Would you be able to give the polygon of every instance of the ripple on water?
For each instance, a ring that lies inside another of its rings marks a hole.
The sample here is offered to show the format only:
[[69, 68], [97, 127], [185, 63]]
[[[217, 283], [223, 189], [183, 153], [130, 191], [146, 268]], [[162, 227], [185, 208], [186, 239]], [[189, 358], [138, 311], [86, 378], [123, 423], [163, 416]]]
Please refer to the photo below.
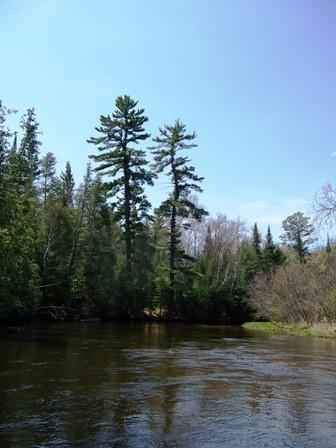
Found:
[[81, 327], [80, 338], [78, 327], [65, 326], [63, 331], [61, 327], [47, 338], [48, 329], [44, 329], [43, 338], [32, 337], [24, 345], [20, 344], [20, 335], [16, 342], [4, 338], [0, 341], [2, 357], [1, 384], [0, 429], [10, 442], [1, 441], [4, 448], [20, 448], [24, 446], [125, 447], [187, 448], [206, 447], [226, 448], [245, 447], [274, 447], [335, 448], [336, 432], [336, 347], [306, 338], [282, 336], [253, 337], [252, 331], [247, 338], [221, 327], [162, 326], [140, 325], [128, 326], [110, 324], [94, 327]]

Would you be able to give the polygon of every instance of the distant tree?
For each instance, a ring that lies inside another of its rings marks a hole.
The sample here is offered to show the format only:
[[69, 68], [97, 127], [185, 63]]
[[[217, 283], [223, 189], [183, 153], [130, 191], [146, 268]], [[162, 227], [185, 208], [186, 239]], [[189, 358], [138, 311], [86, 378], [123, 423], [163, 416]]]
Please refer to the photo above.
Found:
[[23, 180], [29, 183], [33, 184], [34, 181], [39, 173], [39, 149], [42, 143], [38, 140], [41, 133], [39, 130], [39, 123], [37, 122], [34, 108], [29, 108], [21, 120], [21, 127], [23, 134], [20, 145], [19, 150], [20, 157], [24, 164], [22, 168]]
[[265, 242], [262, 254], [263, 262], [263, 270], [267, 272], [271, 272], [277, 266], [281, 265], [285, 260], [285, 256], [282, 250], [278, 246], [274, 244], [273, 238], [269, 225], [266, 234]]
[[260, 266], [261, 258], [261, 235], [258, 228], [257, 223], [255, 223], [253, 227], [252, 244], [254, 248], [256, 256], [257, 268], [261, 267]]
[[324, 225], [331, 226], [335, 223], [336, 219], [336, 189], [331, 183], [327, 183], [322, 187], [321, 191], [316, 194], [313, 205], [314, 207], [315, 221], [319, 227]]
[[[151, 148], [154, 155], [154, 163], [153, 168], [157, 174], [167, 170], [167, 174], [170, 178], [172, 186], [172, 191], [168, 198], [160, 206], [160, 210], [162, 215], [169, 218], [169, 263], [170, 295], [168, 303], [168, 317], [173, 318], [176, 311], [175, 294], [177, 262], [187, 258], [186, 254], [180, 245], [181, 226], [188, 225], [185, 221], [188, 218], [193, 218], [200, 221], [207, 213], [204, 209], [198, 206], [190, 197], [191, 192], [201, 192], [202, 190], [199, 183], [204, 179], [195, 174], [195, 168], [187, 164], [191, 161], [185, 156], [179, 155], [182, 150], [194, 148], [197, 146], [193, 141], [197, 135], [194, 132], [189, 134], [186, 131], [186, 126], [177, 119], [173, 125], [166, 125], [159, 129], [160, 134], [152, 140], [157, 144]], [[182, 221], [179, 225], [178, 217]]]
[[17, 151], [18, 146], [17, 139], [17, 133], [15, 130], [14, 135], [14, 136], [12, 144], [11, 151], [12, 153], [16, 153]]
[[327, 234], [327, 240], [325, 250], [328, 254], [330, 254], [332, 249], [331, 250], [331, 245], [330, 241], [329, 234]]
[[72, 172], [71, 166], [69, 161], [66, 162], [65, 170], [66, 171], [62, 172], [60, 178], [61, 178], [63, 195], [63, 203], [64, 205], [69, 207], [73, 207], [73, 199], [75, 184], [74, 178]]
[[102, 136], [89, 138], [88, 142], [97, 145], [101, 154], [90, 157], [99, 164], [96, 170], [104, 176], [110, 176], [110, 180], [105, 182], [104, 186], [110, 197], [114, 198], [113, 206], [116, 220], [120, 222], [124, 230], [125, 250], [125, 264], [126, 276], [130, 281], [132, 270], [133, 246], [134, 240], [144, 218], [148, 216], [150, 204], [144, 192], [144, 184], [153, 185], [153, 173], [146, 168], [147, 163], [145, 151], [134, 147], [149, 137], [143, 126], [149, 120], [144, 114], [144, 109], [137, 109], [138, 102], [134, 100], [129, 96], [125, 95], [117, 98], [115, 104], [116, 108], [112, 115], [100, 116], [100, 126], [95, 128]]
[[55, 177], [56, 169], [56, 159], [53, 153], [49, 152], [41, 159], [40, 164], [41, 187], [43, 198], [44, 207], [46, 205], [47, 197], [51, 187], [53, 181]]
[[80, 205], [81, 215], [81, 223], [78, 223], [75, 236], [77, 243], [73, 273], [73, 290], [75, 297], [80, 299], [81, 312], [85, 314], [100, 313], [103, 307], [108, 312], [108, 307], [115, 304], [117, 287], [115, 275], [116, 256], [115, 251], [115, 230], [116, 225], [113, 221], [113, 215], [106, 201], [106, 193], [101, 187], [100, 177], [92, 178], [89, 166], [87, 174], [81, 187], [76, 202]]
[[28, 172], [28, 165], [19, 154], [10, 150], [10, 139], [13, 134], [5, 125], [6, 115], [11, 112], [0, 104], [0, 111], [0, 243], [0, 318], [10, 318], [25, 317], [32, 314], [37, 308], [39, 297], [39, 271], [37, 259], [37, 236], [39, 224], [37, 213], [38, 207], [35, 189], [29, 184], [22, 182], [23, 178], [27, 178]]
[[306, 259], [309, 254], [309, 245], [313, 243], [316, 239], [312, 236], [315, 230], [313, 225], [309, 222], [311, 218], [304, 216], [302, 212], [297, 212], [292, 215], [287, 217], [282, 223], [282, 226], [284, 230], [284, 234], [280, 238], [291, 247], [294, 249], [299, 259], [300, 263], [304, 263]]
[[3, 164], [4, 164], [8, 148], [9, 142], [9, 138], [11, 137], [11, 133], [10, 131], [5, 124], [7, 115], [8, 115], [8, 110], [3, 104], [1, 100], [0, 101], [0, 169]]

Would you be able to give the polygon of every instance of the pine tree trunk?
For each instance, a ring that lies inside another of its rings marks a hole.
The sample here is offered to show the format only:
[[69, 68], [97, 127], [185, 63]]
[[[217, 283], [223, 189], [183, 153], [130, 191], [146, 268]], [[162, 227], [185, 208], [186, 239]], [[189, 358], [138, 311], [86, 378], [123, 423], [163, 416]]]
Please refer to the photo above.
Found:
[[175, 311], [175, 265], [176, 243], [176, 209], [175, 205], [173, 205], [170, 224], [170, 247], [169, 266], [170, 282], [169, 299], [167, 313], [168, 318], [171, 319], [174, 317]]
[[177, 230], [176, 222], [177, 212], [176, 205], [179, 199], [178, 179], [175, 167], [174, 152], [172, 151], [171, 159], [172, 173], [173, 171], [174, 188], [173, 203], [170, 224], [170, 252], [169, 263], [170, 285], [170, 290], [168, 306], [167, 314], [169, 319], [173, 319], [176, 313], [176, 309], [175, 284], [175, 263], [177, 244], [176, 232]]
[[124, 185], [124, 197], [125, 201], [124, 203], [125, 225], [125, 253], [126, 261], [125, 266], [127, 279], [131, 279], [131, 272], [132, 268], [131, 263], [132, 252], [131, 235], [130, 210], [130, 197], [129, 174], [129, 169], [127, 156], [125, 154], [124, 163], [124, 178], [125, 182]]

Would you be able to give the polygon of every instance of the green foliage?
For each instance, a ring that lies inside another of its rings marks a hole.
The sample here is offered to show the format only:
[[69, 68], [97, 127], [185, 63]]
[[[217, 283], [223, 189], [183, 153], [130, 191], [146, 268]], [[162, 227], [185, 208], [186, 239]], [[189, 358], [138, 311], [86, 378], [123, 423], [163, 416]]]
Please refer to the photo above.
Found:
[[39, 128], [39, 124], [36, 120], [36, 116], [34, 108], [30, 108], [25, 115], [24, 114], [21, 120], [21, 128], [23, 133], [21, 142], [19, 148], [19, 152], [22, 162], [22, 178], [24, 182], [33, 183], [39, 173], [39, 149], [42, 143], [37, 139], [40, 133]]
[[46, 204], [46, 202], [54, 181], [55, 181], [56, 167], [56, 159], [53, 153], [49, 152], [40, 160], [40, 180], [41, 184], [40, 188], [43, 199], [44, 207]]
[[283, 241], [293, 248], [296, 253], [300, 263], [304, 263], [309, 255], [309, 245], [313, 243], [316, 240], [312, 236], [315, 230], [313, 225], [309, 222], [311, 218], [304, 216], [302, 212], [297, 212], [292, 215], [287, 217], [282, 223], [284, 233], [281, 237]]
[[284, 253], [280, 248], [280, 247], [274, 244], [273, 239], [270, 228], [270, 226], [268, 226], [265, 243], [262, 254], [262, 263], [263, 271], [269, 273], [273, 272], [277, 267], [281, 265], [286, 261], [286, 257]]
[[82, 205], [82, 209], [81, 228], [77, 228], [78, 236], [78, 250], [74, 264], [74, 274], [72, 290], [73, 294], [76, 299], [75, 307], [80, 309], [82, 313], [86, 315], [99, 314], [103, 308], [106, 309], [110, 306], [116, 306], [116, 275], [115, 266], [116, 258], [115, 235], [119, 233], [114, 223], [112, 214], [106, 202], [106, 194], [102, 186], [100, 177], [92, 180], [90, 171], [85, 180], [86, 185], [80, 191], [76, 202]]
[[253, 229], [253, 236], [252, 243], [254, 248], [258, 263], [260, 262], [261, 258], [261, 235], [258, 228], [257, 223], [255, 223]]
[[192, 192], [201, 192], [202, 190], [199, 183], [204, 179], [195, 174], [195, 168], [189, 164], [190, 160], [185, 156], [181, 155], [181, 151], [197, 147], [193, 142], [196, 136], [195, 133], [188, 134], [186, 131], [186, 126], [177, 119], [173, 125], [166, 125], [159, 129], [160, 134], [152, 140], [157, 144], [151, 148], [154, 156], [154, 163], [153, 168], [157, 174], [165, 171], [171, 182], [172, 186], [172, 190], [168, 198], [159, 206], [159, 213], [164, 217], [169, 218], [169, 228], [167, 233], [169, 240], [169, 297], [167, 305], [167, 313], [169, 318], [173, 318], [176, 314], [176, 297], [180, 274], [183, 273], [183, 283], [193, 270], [188, 268], [188, 261], [192, 261], [180, 245], [181, 227], [187, 227], [189, 223], [185, 220], [192, 218], [200, 221], [207, 213], [204, 209], [200, 207], [192, 200], [190, 196]]
[[66, 162], [65, 170], [66, 171], [62, 172], [60, 177], [62, 186], [63, 198], [63, 203], [64, 205], [69, 207], [73, 207], [73, 199], [75, 183], [74, 178], [72, 172], [71, 166], [69, 161]]
[[132, 278], [134, 251], [134, 240], [143, 227], [143, 220], [148, 219], [150, 204], [144, 192], [144, 186], [153, 184], [153, 173], [146, 168], [148, 164], [145, 151], [135, 146], [149, 137], [143, 126], [149, 120], [144, 114], [144, 109], [137, 109], [137, 102], [126, 95], [117, 97], [115, 104], [116, 108], [112, 115], [100, 116], [100, 126], [95, 129], [102, 136], [89, 138], [88, 142], [97, 145], [101, 154], [90, 157], [99, 164], [96, 169], [102, 176], [112, 178], [103, 184], [108, 196], [113, 199], [112, 205], [115, 219], [120, 224], [124, 231], [125, 249], [125, 269], [127, 281], [125, 287], [130, 285]]
[[[117, 97], [112, 115], [101, 116], [96, 136], [88, 141], [98, 146], [99, 153], [90, 157], [96, 162], [95, 176], [89, 164], [82, 183], [76, 186], [70, 163], [66, 163], [64, 171], [57, 175], [55, 155], [49, 151], [40, 158], [39, 126], [33, 107], [21, 119], [21, 134], [8, 129], [6, 118], [12, 112], [0, 102], [0, 319], [34, 319], [57, 307], [67, 310], [68, 315], [82, 317], [98, 316], [104, 319], [153, 317], [227, 323], [241, 323], [251, 317], [252, 309], [260, 311], [257, 300], [265, 299], [261, 310], [283, 316], [295, 312], [298, 320], [303, 316], [299, 298], [309, 303], [311, 291], [323, 297], [320, 307], [316, 306], [305, 317], [316, 320], [321, 314], [330, 321], [335, 314], [334, 273], [335, 267], [335, 252], [328, 239], [326, 251], [314, 257], [315, 265], [311, 265], [307, 255], [313, 229], [308, 219], [298, 212], [284, 221], [285, 240], [294, 250], [303, 265], [274, 243], [269, 227], [264, 242], [256, 224], [249, 236], [240, 220], [231, 220], [224, 216], [209, 217], [194, 195], [201, 192], [202, 177], [197, 175], [185, 151], [195, 148], [195, 133], [188, 133], [184, 124], [178, 120], [173, 124], [162, 127], [151, 148], [154, 158], [153, 165], [149, 168], [145, 151], [138, 146], [150, 137], [144, 127], [148, 120], [143, 109], [138, 109], [136, 101], [126, 95]], [[166, 174], [170, 185], [169, 194], [152, 215], [145, 189], [161, 173]], [[295, 285], [295, 294], [284, 285]], [[278, 296], [287, 309], [280, 309]], [[324, 278], [322, 286], [316, 280]]]
[[[7, 318], [22, 317], [33, 314], [38, 305], [39, 293], [39, 272], [37, 258], [38, 249], [37, 245], [38, 211], [37, 193], [31, 185], [23, 181], [23, 173], [28, 174], [25, 156], [21, 152], [17, 153], [9, 150], [9, 143], [10, 131], [2, 132], [3, 161], [0, 178], [1, 185], [0, 206], [0, 318]], [[31, 182], [35, 181], [34, 172], [30, 177]], [[1, 127], [5, 128], [4, 113]]]

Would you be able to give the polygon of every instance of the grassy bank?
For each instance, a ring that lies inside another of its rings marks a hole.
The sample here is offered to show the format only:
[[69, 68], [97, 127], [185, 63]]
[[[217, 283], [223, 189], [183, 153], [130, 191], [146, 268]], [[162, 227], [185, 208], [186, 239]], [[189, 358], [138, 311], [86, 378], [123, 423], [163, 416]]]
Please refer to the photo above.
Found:
[[244, 328], [254, 330], [259, 330], [275, 332], [284, 332], [293, 335], [304, 336], [327, 337], [336, 337], [336, 324], [320, 323], [310, 325], [302, 323], [303, 324], [292, 324], [277, 322], [248, 322], [243, 325]]

